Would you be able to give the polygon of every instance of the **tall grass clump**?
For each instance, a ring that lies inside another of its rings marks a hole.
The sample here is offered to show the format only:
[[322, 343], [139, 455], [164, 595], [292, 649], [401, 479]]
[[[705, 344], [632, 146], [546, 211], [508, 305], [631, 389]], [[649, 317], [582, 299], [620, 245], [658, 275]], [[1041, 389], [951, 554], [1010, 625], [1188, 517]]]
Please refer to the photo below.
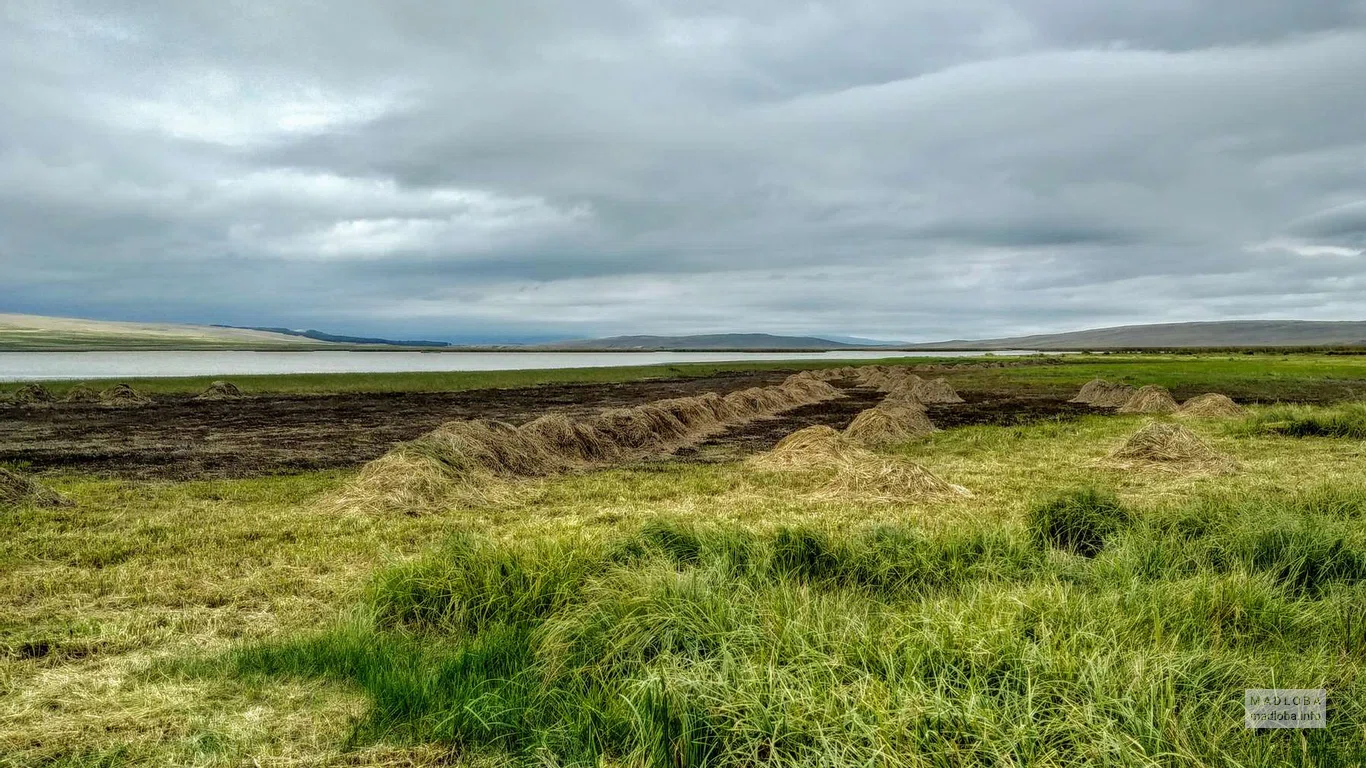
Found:
[[1113, 495], [1094, 487], [1083, 487], [1061, 493], [1032, 508], [1027, 517], [1027, 526], [1034, 541], [1041, 546], [1052, 546], [1085, 557], [1094, 557], [1102, 551], [1108, 538], [1124, 527], [1129, 522], [1130, 514]]
[[1279, 405], [1260, 410], [1244, 422], [1243, 431], [1257, 434], [1279, 434], [1297, 437], [1324, 437], [1366, 439], [1366, 403], [1355, 402], [1323, 407], [1296, 405]]
[[[597, 538], [567, 534], [517, 542], [460, 536], [417, 562], [392, 566], [372, 581], [357, 619], [332, 632], [239, 651], [231, 660], [240, 674], [305, 676], [349, 683], [364, 691], [372, 706], [353, 739], [445, 743], [469, 753], [525, 765], [756, 766], [1084, 766], [1358, 764], [1363, 753], [1366, 571], [1357, 500], [1330, 491], [1285, 497], [1212, 496], [1132, 513], [1103, 491], [1080, 488], [1039, 504], [1024, 526], [974, 525], [932, 533], [910, 526], [834, 529], [810, 526], [760, 529], [663, 521]], [[1329, 727], [1295, 734], [1249, 734], [1242, 726], [1242, 689], [1258, 687], [1329, 688]], [[1089, 557], [1051, 558], [1041, 543]]]

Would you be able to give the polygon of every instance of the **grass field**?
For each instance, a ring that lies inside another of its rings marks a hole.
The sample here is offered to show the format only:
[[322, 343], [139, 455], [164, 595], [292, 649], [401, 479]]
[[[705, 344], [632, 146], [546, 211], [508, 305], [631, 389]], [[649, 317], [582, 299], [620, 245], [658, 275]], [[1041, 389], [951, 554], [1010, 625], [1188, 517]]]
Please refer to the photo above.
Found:
[[[229, 481], [127, 482], [64, 473], [40, 478], [75, 501], [71, 508], [0, 507], [0, 765], [898, 765], [1347, 766], [1366, 762], [1366, 476], [1366, 415], [1354, 407], [1256, 407], [1247, 419], [1182, 422], [1236, 464], [1227, 472], [1113, 465], [1105, 457], [1152, 416], [1096, 416], [1024, 426], [954, 428], [883, 452], [888, 461], [916, 461], [973, 495], [932, 499], [855, 485], [832, 497], [828, 471], [773, 473], [739, 462], [705, 465], [660, 462], [509, 483], [482, 501], [454, 501], [439, 515], [361, 513], [329, 504], [354, 473], [333, 472]], [[1104, 357], [1059, 366], [965, 371], [953, 377], [965, 386], [1071, 387], [1092, 376], [1201, 389], [1265, 386], [1264, 395], [1351, 388], [1366, 370], [1355, 358], [1166, 360]], [[1328, 688], [1329, 728], [1256, 734], [1242, 728], [1242, 690], [1249, 687]]]

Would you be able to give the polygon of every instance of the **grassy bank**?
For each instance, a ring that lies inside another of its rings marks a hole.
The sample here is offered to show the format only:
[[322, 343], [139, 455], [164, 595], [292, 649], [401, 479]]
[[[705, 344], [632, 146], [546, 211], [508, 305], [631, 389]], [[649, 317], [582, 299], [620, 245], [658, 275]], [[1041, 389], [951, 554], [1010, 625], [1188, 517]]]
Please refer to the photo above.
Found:
[[[919, 462], [974, 495], [934, 500], [854, 487], [834, 498], [822, 473], [768, 473], [744, 464], [656, 464], [510, 483], [490, 500], [453, 503], [440, 515], [358, 514], [330, 506], [348, 473], [189, 483], [133, 483], [54, 473], [41, 479], [77, 502], [70, 508], [0, 507], [0, 765], [477, 765], [606, 759], [606, 764], [710, 763], [1024, 765], [1356, 765], [1366, 738], [1362, 671], [1366, 493], [1358, 439], [1250, 429], [1269, 409], [1257, 408], [1248, 423], [1189, 422], [1212, 447], [1238, 461], [1237, 473], [1117, 468], [1103, 459], [1147, 418], [1096, 416], [1027, 426], [955, 428], [887, 451], [887, 458]], [[1240, 725], [1243, 687], [1329, 687], [1329, 731], [1249, 734]]]

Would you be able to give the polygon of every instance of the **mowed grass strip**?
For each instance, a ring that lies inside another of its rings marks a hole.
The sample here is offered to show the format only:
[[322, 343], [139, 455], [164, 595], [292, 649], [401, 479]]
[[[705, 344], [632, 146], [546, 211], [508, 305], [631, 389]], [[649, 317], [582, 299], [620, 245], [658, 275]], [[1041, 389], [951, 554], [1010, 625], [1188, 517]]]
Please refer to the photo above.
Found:
[[[331, 633], [243, 650], [231, 660], [240, 673], [324, 678], [357, 684], [371, 700], [371, 710], [354, 735], [358, 741], [440, 742], [485, 755], [577, 765], [721, 766], [740, 765], [1281, 765], [1308, 757], [1315, 765], [1353, 765], [1363, 758], [1366, 642], [1366, 538], [1360, 522], [1366, 499], [1329, 493], [1299, 499], [1208, 497], [1175, 507], [1129, 512], [1088, 488], [1068, 495], [1069, 515], [1094, 527], [1094, 546], [1078, 557], [1052, 527], [1058, 502], [1024, 528], [979, 527], [929, 535], [910, 526], [885, 526], [856, 531], [787, 526], [764, 534], [737, 527], [660, 521], [615, 536], [503, 541], [462, 535], [428, 558], [383, 572], [368, 590], [366, 617]], [[1242, 728], [1243, 688], [1329, 688], [1329, 728], [1264, 738]]]

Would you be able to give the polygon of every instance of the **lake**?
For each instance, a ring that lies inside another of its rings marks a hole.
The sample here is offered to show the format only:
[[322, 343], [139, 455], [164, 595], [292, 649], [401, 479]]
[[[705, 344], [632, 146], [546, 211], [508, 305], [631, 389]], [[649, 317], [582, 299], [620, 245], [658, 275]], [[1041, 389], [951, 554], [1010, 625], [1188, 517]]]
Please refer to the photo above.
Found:
[[[545, 369], [743, 361], [819, 361], [864, 360], [892, 357], [954, 357], [975, 356], [982, 353], [930, 353], [879, 351], [790, 352], [471, 352], [355, 351], [265, 352], [243, 351], [95, 351], [87, 352], [0, 352], [0, 381], [199, 376], [225, 376], [262, 374], [436, 372]], [[1027, 351], [1003, 351], [995, 355], [1034, 354]]]

